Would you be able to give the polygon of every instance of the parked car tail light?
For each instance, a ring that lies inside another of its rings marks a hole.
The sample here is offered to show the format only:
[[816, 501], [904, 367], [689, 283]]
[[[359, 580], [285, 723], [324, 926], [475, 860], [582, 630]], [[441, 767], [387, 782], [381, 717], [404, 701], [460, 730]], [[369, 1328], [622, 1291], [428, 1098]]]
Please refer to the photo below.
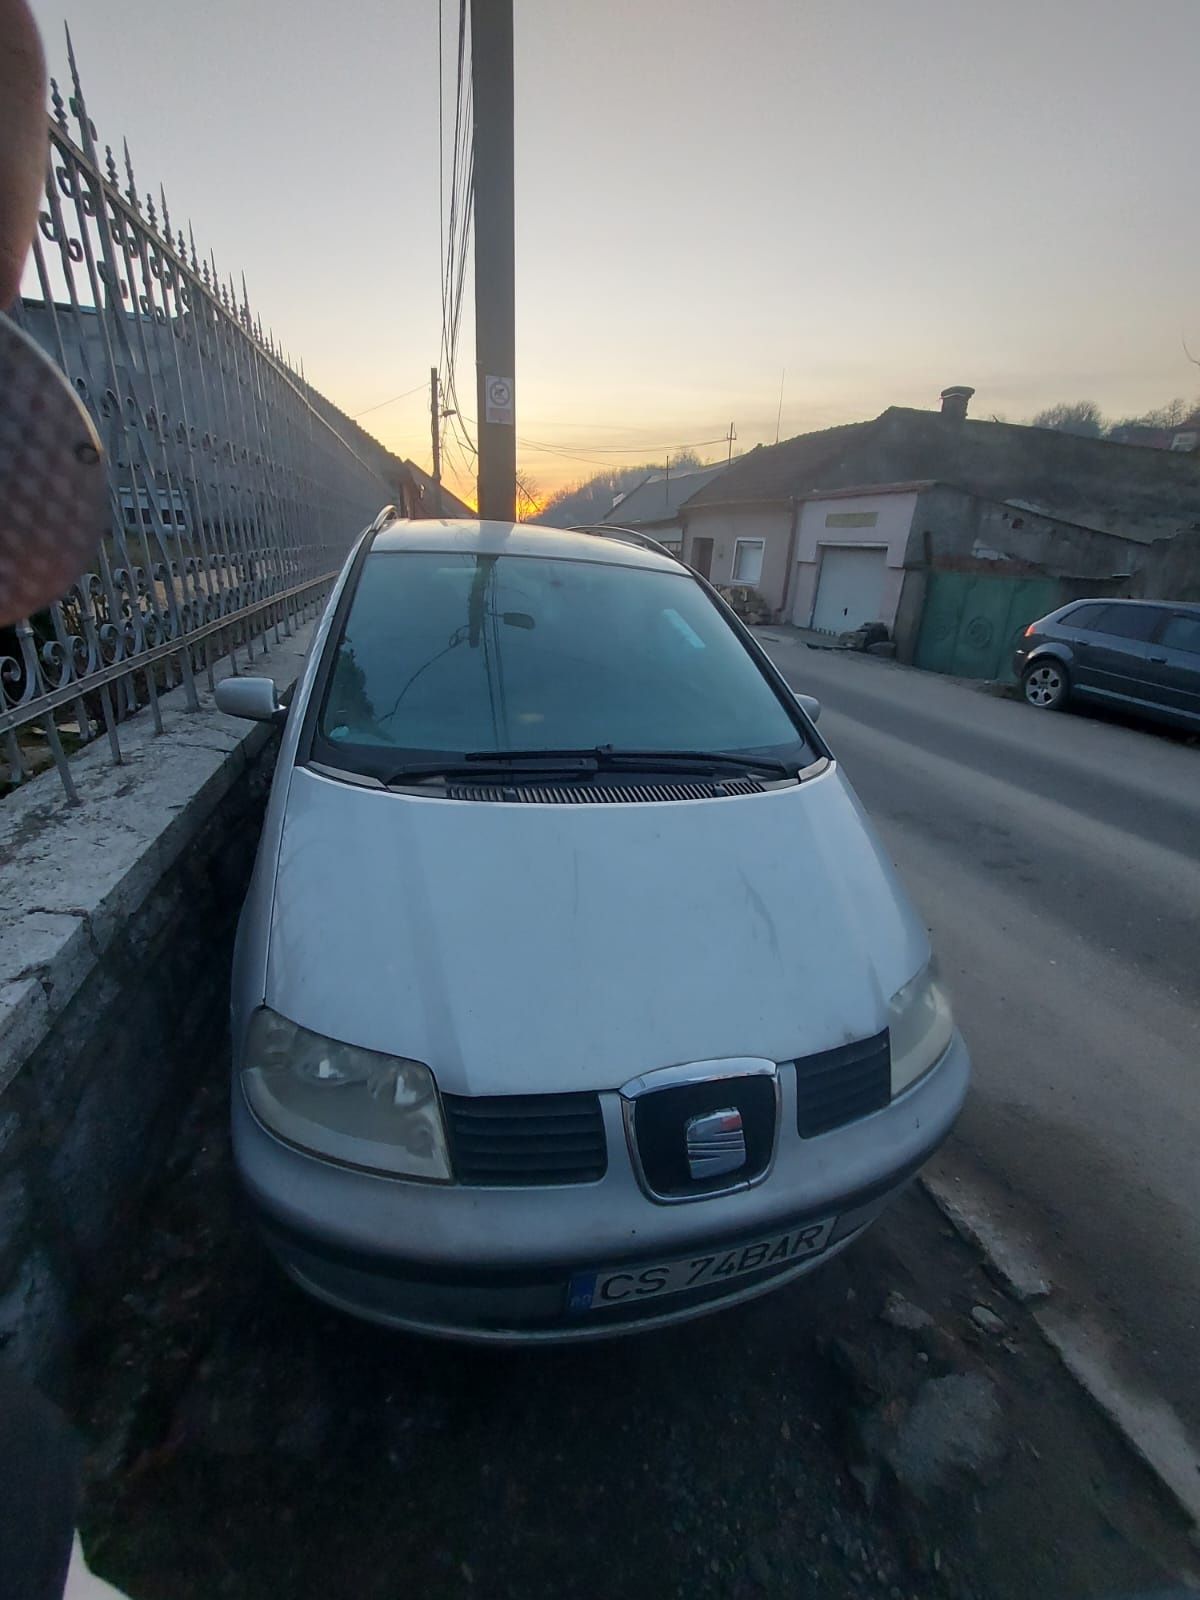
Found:
[[954, 1026], [949, 1003], [937, 980], [936, 969], [932, 961], [892, 997], [889, 1009], [889, 1023], [891, 1054], [891, 1085], [893, 1097], [910, 1086], [939, 1060], [950, 1044]]
[[442, 1115], [432, 1074], [424, 1064], [325, 1039], [264, 1007], [256, 1011], [249, 1025], [241, 1081], [249, 1106], [267, 1129], [301, 1149], [344, 1164], [419, 1179], [449, 1182], [451, 1173]]
[[1035, 622], [1028, 625], [1024, 631], [1023, 637], [1027, 638], [1031, 637], [1036, 632], [1037, 626], [1036, 622]]

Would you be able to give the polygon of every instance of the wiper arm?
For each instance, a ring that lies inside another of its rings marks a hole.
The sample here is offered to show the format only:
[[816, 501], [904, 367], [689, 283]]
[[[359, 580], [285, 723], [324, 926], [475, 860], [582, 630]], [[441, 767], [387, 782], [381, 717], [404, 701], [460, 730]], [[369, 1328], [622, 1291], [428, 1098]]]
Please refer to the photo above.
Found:
[[599, 747], [595, 753], [603, 766], [640, 767], [651, 771], [658, 767], [758, 772], [781, 777], [794, 777], [799, 767], [776, 758], [722, 751], [688, 750], [645, 750], [608, 747]]
[[440, 778], [467, 778], [480, 782], [493, 777], [512, 778], [521, 775], [565, 777], [585, 777], [596, 773], [599, 763], [590, 752], [506, 752], [475, 752], [463, 757], [451, 757], [441, 761], [416, 762], [397, 768], [382, 780], [388, 786]]
[[717, 771], [761, 773], [781, 777], [794, 777], [798, 766], [776, 758], [725, 751], [640, 749], [602, 745], [590, 747], [517, 749], [497, 751], [476, 751], [438, 761], [417, 762], [397, 769], [382, 781], [389, 785], [438, 778], [468, 777], [478, 780], [495, 775], [510, 778], [518, 775], [585, 777], [602, 770], [685, 771], [709, 775]]
[[606, 745], [557, 749], [521, 749], [496, 752], [473, 752], [464, 757], [464, 762], [494, 765], [510, 762], [521, 764], [536, 761], [591, 761], [596, 767], [620, 770], [635, 767], [650, 770], [657, 768], [678, 768], [753, 771], [779, 776], [794, 776], [798, 767], [776, 758], [725, 751], [640, 749]]

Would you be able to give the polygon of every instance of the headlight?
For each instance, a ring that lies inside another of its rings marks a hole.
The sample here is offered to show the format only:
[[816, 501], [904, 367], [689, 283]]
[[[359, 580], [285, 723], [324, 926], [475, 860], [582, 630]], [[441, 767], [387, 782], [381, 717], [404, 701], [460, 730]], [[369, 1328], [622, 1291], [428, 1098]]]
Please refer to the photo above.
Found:
[[892, 997], [889, 1009], [891, 1064], [891, 1084], [893, 1097], [902, 1092], [938, 1061], [950, 1043], [954, 1025], [949, 1003], [937, 980], [935, 968], [932, 961]]
[[269, 1130], [300, 1148], [349, 1165], [428, 1180], [449, 1181], [451, 1173], [439, 1103], [432, 1074], [424, 1064], [328, 1040], [293, 1023], [263, 1007], [254, 1014], [248, 1029], [241, 1081], [250, 1107]]

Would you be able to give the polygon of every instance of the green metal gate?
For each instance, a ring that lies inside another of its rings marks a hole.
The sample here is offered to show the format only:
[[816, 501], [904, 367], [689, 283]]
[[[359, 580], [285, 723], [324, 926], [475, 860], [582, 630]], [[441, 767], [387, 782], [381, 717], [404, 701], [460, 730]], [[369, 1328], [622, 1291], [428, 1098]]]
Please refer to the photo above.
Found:
[[1051, 578], [1010, 577], [953, 572], [933, 572], [929, 574], [914, 663], [923, 669], [959, 676], [978, 678], [1011, 678], [1011, 657], [1016, 641], [1028, 623], [1046, 614], [1059, 604], [1059, 583]]

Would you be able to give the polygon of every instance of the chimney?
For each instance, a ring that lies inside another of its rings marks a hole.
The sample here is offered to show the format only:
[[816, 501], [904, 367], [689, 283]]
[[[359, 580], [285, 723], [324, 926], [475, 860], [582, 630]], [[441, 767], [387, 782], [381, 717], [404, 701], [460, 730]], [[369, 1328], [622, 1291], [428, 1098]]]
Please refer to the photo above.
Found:
[[941, 391], [941, 414], [949, 420], [955, 422], [962, 422], [966, 418], [969, 401], [976, 394], [973, 387], [962, 385], [955, 385]]

